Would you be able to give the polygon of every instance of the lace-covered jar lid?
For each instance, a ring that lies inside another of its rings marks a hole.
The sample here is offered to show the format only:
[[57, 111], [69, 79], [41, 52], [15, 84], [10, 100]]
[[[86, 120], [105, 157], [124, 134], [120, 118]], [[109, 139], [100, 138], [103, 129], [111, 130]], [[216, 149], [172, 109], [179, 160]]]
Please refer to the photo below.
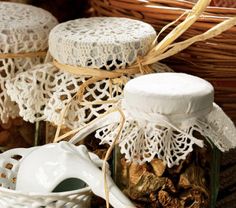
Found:
[[[23, 53], [43, 51], [47, 50], [48, 46], [48, 35], [50, 30], [57, 24], [57, 20], [48, 12], [42, 9], [28, 5], [16, 3], [0, 2], [0, 54], [19, 54]], [[16, 104], [12, 102], [9, 97], [6, 93], [5, 82], [13, 77], [17, 74], [26, 70], [37, 64], [42, 62], [42, 57], [31, 57], [19, 57], [18, 58], [8, 57], [0, 58], [0, 85], [0, 120], [6, 123], [9, 117], [14, 117], [18, 116], [18, 108]]]
[[[178, 165], [181, 160], [185, 160], [187, 155], [192, 152], [194, 145], [202, 147], [206, 141], [210, 141], [223, 151], [236, 147], [236, 129], [233, 123], [227, 116], [220, 107], [213, 103], [214, 95], [214, 89], [210, 83], [200, 78], [182, 73], [155, 73], [157, 74], [144, 75], [129, 81], [124, 88], [124, 98], [121, 106], [125, 115], [125, 122], [121, 131], [120, 127], [120, 114], [116, 113], [112, 113], [94, 123], [88, 125], [72, 138], [71, 142], [76, 142], [92, 132], [96, 131], [95, 137], [101, 140], [102, 145], [105, 143], [112, 144], [117, 137], [117, 133], [121, 132], [119, 137], [117, 141], [121, 149], [121, 153], [124, 154], [127, 161], [134, 161], [139, 163], [150, 162], [156, 157], [163, 159], [169, 168]], [[198, 137], [200, 133], [206, 140]]]
[[57, 24], [57, 20], [50, 13], [43, 9], [28, 5], [24, 4], [4, 2], [0, 2], [0, 49], [1, 53], [13, 53], [26, 52], [39, 51], [44, 50], [48, 48], [48, 35], [51, 29]]
[[[17, 102], [20, 108], [20, 115], [26, 120], [32, 122], [42, 120], [47, 120], [57, 125], [62, 124], [70, 128], [76, 128], [85, 124], [96, 118], [113, 106], [115, 102], [109, 102], [119, 100], [122, 96], [123, 88], [127, 80], [137, 75], [120, 75], [116, 78], [103, 78], [96, 81], [96, 77], [84, 74], [76, 75], [64, 70], [65, 65], [59, 69], [52, 63], [39, 65], [24, 73], [19, 74], [18, 76], [7, 83], [8, 92], [12, 99]], [[140, 21], [125, 18], [96, 17], [92, 18], [74, 20], [60, 24], [53, 29], [49, 36], [49, 49], [51, 54], [56, 61], [61, 64], [66, 64], [68, 67], [77, 66], [76, 71], [80, 67], [85, 67], [79, 70], [86, 72], [90, 68], [96, 68], [101, 74], [115, 72], [109, 70], [122, 68], [133, 63], [139, 55], [143, 55], [149, 51], [156, 35], [154, 29], [149, 25]], [[157, 72], [170, 71], [172, 70], [164, 64], [157, 63], [153, 66], [153, 70]], [[81, 102], [74, 97], [86, 83], [90, 83], [84, 88], [83, 95]], [[61, 118], [61, 111], [66, 108], [63, 120]], [[94, 77], [95, 81], [90, 82]]]
[[156, 32], [152, 26], [143, 22], [126, 18], [106, 17], [95, 17], [91, 18], [85, 18], [69, 21], [58, 25], [51, 31], [49, 41], [49, 49], [52, 56], [60, 63], [69, 65], [105, 69], [110, 70], [119, 68], [123, 68], [127, 65], [131, 65], [137, 58], [137, 55], [142, 56], [147, 53], [156, 36]]

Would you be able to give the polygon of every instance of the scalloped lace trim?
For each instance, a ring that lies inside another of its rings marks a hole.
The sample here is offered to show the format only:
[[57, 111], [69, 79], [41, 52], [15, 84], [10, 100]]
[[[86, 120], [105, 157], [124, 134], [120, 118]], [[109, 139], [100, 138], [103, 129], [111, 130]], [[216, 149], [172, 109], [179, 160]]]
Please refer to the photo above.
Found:
[[[207, 115], [205, 119], [194, 118], [185, 121], [178, 126], [181, 132], [162, 122], [160, 124], [142, 121], [133, 120], [132, 118], [127, 118], [118, 142], [121, 149], [121, 153], [124, 154], [127, 161], [135, 161], [139, 163], [149, 162], [156, 156], [166, 162], [169, 168], [179, 164], [181, 160], [184, 160], [189, 153], [192, 152], [194, 144], [195, 145], [202, 147], [207, 140], [213, 143], [222, 151], [226, 151], [236, 146], [236, 130], [233, 123], [226, 115], [219, 106], [215, 105], [214, 106], [213, 110]], [[111, 144], [118, 132], [118, 122], [112, 123], [101, 128], [96, 131], [96, 138], [100, 139], [102, 143], [106, 143]], [[196, 134], [200, 135], [204, 136], [201, 138], [197, 138]]]
[[[105, 79], [97, 82], [86, 87], [82, 102], [83, 101], [89, 103], [86, 105], [80, 105], [77, 100], [71, 98], [80, 90], [80, 85], [86, 81], [90, 77], [82, 76], [76, 76], [69, 73], [60, 71], [56, 67], [49, 63], [36, 66], [32, 69], [18, 75], [6, 83], [7, 91], [12, 100], [18, 104], [20, 111], [20, 115], [27, 121], [34, 122], [44, 120], [49, 121], [57, 125], [62, 124], [72, 129], [86, 124], [110, 109], [114, 105], [110, 103], [108, 104], [90, 105], [89, 102], [113, 100], [118, 100], [122, 98], [124, 83], [115, 83], [116, 80]], [[156, 72], [173, 71], [164, 64], [158, 63], [153, 65]], [[68, 105], [64, 118], [61, 124], [61, 111]], [[127, 81], [133, 77], [124, 77]]]

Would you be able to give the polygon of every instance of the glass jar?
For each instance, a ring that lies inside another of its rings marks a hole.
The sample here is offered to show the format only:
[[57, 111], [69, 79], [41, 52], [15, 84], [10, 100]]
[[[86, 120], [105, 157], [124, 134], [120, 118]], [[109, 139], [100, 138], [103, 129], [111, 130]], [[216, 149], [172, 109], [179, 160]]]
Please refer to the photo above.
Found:
[[[57, 24], [57, 20], [48, 12], [42, 9], [28, 5], [8, 2], [0, 2], [0, 147], [1, 151], [8, 149], [19, 147], [28, 147], [40, 142], [38, 137], [40, 125], [36, 121], [34, 124], [26, 122], [19, 116], [19, 109], [16, 103], [14, 102], [22, 92], [8, 89], [7, 87], [11, 79], [23, 72], [28, 70], [35, 65], [43, 62], [46, 55], [46, 51], [48, 47], [48, 43], [47, 42], [50, 29]], [[32, 102], [32, 97], [28, 100], [21, 100], [23, 104]], [[20, 89], [19, 84], [16, 88]]]
[[34, 124], [32, 124], [24, 122], [22, 118], [18, 118], [14, 119], [10, 119], [7, 123], [1, 123], [0, 128], [0, 145], [2, 150], [6, 150], [19, 147], [29, 147], [34, 145], [35, 134], [34, 130], [35, 128]]
[[[88, 135], [92, 132], [95, 132], [95, 138], [100, 139], [102, 144], [117, 144], [114, 152], [113, 163], [113, 171], [116, 183], [138, 207], [189, 207], [200, 208], [209, 207], [214, 208], [216, 204], [216, 200], [219, 186], [219, 163], [220, 151], [226, 151], [236, 146], [235, 135], [236, 137], [236, 130], [233, 123], [222, 110], [220, 107], [213, 103], [214, 97], [214, 90], [211, 84], [200, 78], [185, 74], [179, 73], [157, 73], [139, 77], [131, 80], [127, 83], [124, 89], [124, 98], [121, 104], [120, 111], [110, 113], [93, 123], [89, 124], [72, 138], [71, 142], [75, 143]], [[123, 110], [123, 113], [117, 113]]]
[[212, 143], [208, 144], [206, 143], [204, 148], [194, 147], [193, 151], [188, 155], [186, 159], [181, 161], [179, 165], [176, 165], [170, 168], [165, 164], [165, 162], [157, 157], [155, 157], [149, 162], [145, 162], [144, 164], [140, 164], [133, 162], [127, 162], [124, 155], [120, 153], [120, 147], [115, 147], [114, 164], [114, 179], [119, 188], [140, 208], [151, 207], [163, 208], [168, 207], [177, 207], [175, 208], [183, 207], [188, 208], [192, 207], [197, 208], [215, 208], [219, 186], [219, 165], [220, 151]]
[[0, 126], [0, 151], [2, 152], [11, 149], [16, 148], [20, 148], [25, 147], [25, 148], [44, 144], [45, 142], [45, 134], [44, 136], [45, 128], [45, 123], [41, 122], [32, 123], [24, 121], [21, 117], [18, 117], [14, 119], [9, 119], [7, 123], [1, 123]]
[[130, 198], [139, 207], [159, 207], [163, 208], [172, 207], [195, 207], [193, 208], [215, 207], [219, 184], [219, 163], [220, 151], [227, 151], [232, 148], [236, 148], [236, 129], [233, 123], [217, 104], [213, 103], [214, 97], [214, 91], [213, 87], [209, 82], [197, 77], [181, 73], [157, 73], [139, 77], [131, 80], [127, 83], [124, 89], [124, 97], [120, 106], [116, 106], [112, 112], [109, 112], [101, 118], [89, 124], [76, 134], [70, 141], [76, 143], [95, 131], [94, 137], [101, 140], [100, 144], [107, 144], [112, 145], [117, 144], [114, 152], [113, 163], [113, 171], [116, 182], [119, 186]]
[[[127, 81], [137, 75], [135, 74], [121, 74], [113, 79], [105, 76], [101, 78], [104, 74], [116, 73], [115, 71], [133, 64], [136, 60], [138, 56], [143, 56], [149, 51], [156, 36], [156, 32], [151, 25], [140, 21], [123, 18], [95, 17], [89, 18], [77, 19], [60, 24], [51, 31], [49, 38], [49, 49], [50, 53], [55, 60], [54, 62], [35, 66], [29, 71], [19, 74], [8, 86], [9, 90], [17, 92], [18, 96], [15, 99], [25, 120], [36, 121], [43, 120], [47, 120], [47, 143], [52, 142], [55, 136], [57, 125], [61, 126], [60, 135], [83, 126], [92, 121], [113, 107], [116, 102], [121, 98], [124, 86]], [[90, 150], [100, 148], [98, 139], [97, 141], [87, 139], [84, 143]], [[157, 72], [162, 71], [172, 71], [165, 65], [159, 63], [153, 66], [153, 71]], [[68, 67], [74, 69], [73, 72], [68, 71]], [[90, 70], [95, 70], [96, 74], [91, 74]], [[31, 99], [33, 102], [21, 102]], [[101, 152], [104, 152], [105, 147], [101, 147]], [[75, 73], [80, 70], [80, 74]]]

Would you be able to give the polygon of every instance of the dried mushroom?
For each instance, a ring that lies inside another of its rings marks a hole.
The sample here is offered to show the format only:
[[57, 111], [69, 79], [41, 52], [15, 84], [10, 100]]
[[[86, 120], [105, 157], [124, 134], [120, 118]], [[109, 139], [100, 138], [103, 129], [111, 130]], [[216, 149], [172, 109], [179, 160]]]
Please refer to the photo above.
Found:
[[6, 123], [1, 123], [0, 126], [0, 146], [2, 150], [5, 150], [20, 147], [29, 147], [34, 145], [35, 135], [35, 128], [34, 124], [24, 122], [22, 118], [14, 118], [16, 119], [11, 119]]
[[147, 164], [144, 164], [140, 165], [136, 163], [131, 163], [131, 165], [129, 167], [129, 181], [131, 185], [135, 185], [139, 183], [142, 177], [146, 177], [147, 175], [148, 169], [147, 171], [148, 167]]
[[[146, 163], [141, 165], [133, 163], [127, 163], [123, 157], [121, 160], [122, 180], [126, 182], [124, 191], [133, 201], [138, 208], [148, 208], [146, 207], [155, 208], [206, 208], [209, 206], [210, 198], [208, 189], [209, 185], [207, 179], [209, 173], [208, 168], [204, 166], [209, 164], [209, 154], [204, 150], [198, 151], [199, 149], [198, 149], [187, 156], [186, 160], [180, 162], [180, 164], [171, 168], [166, 167], [165, 163], [161, 159], [156, 158], [149, 163]], [[201, 158], [206, 157], [202, 163]]]
[[[148, 172], [145, 172], [141, 177], [137, 184], [131, 186], [125, 191], [129, 196], [131, 198], [135, 200], [147, 201], [145, 198], [152, 193], [160, 189], [164, 186], [166, 181], [165, 178], [162, 178], [158, 177], [152, 173]], [[149, 201], [149, 196], [148, 199]]]
[[205, 173], [203, 169], [200, 167], [195, 165], [191, 165], [191, 166], [187, 168], [185, 172], [180, 175], [180, 179], [178, 184], [180, 188], [185, 188], [183, 189], [192, 188], [197, 188], [203, 190], [203, 192], [208, 193], [208, 191], [206, 187]]
[[98, 158], [104, 159], [107, 151], [109, 147], [109, 145], [107, 144], [100, 144], [100, 140], [96, 138], [94, 134], [96, 133], [91, 133], [91, 134], [87, 136], [87, 137], [76, 144], [77, 145], [81, 145], [81, 144], [85, 145], [88, 149], [90, 151], [94, 153], [100, 157]]
[[181, 202], [181, 206], [187, 208], [207, 208], [209, 204], [209, 200], [208, 195], [204, 195], [206, 194], [201, 191], [196, 189], [190, 189], [181, 194], [180, 198]]
[[154, 172], [156, 175], [157, 176], [161, 177], [165, 171], [166, 167], [166, 164], [160, 159], [157, 158], [153, 159], [150, 163], [154, 171]]
[[158, 199], [160, 203], [163, 206], [161, 207], [170, 208], [180, 208], [181, 206], [180, 200], [177, 198], [170, 196], [171, 195], [167, 192], [163, 190], [159, 191], [158, 195]]

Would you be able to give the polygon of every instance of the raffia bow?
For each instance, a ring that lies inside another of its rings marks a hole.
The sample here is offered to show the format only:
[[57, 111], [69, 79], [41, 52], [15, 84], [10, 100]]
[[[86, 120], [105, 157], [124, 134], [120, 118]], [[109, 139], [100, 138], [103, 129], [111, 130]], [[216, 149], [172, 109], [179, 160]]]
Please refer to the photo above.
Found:
[[97, 104], [103, 103], [107, 101], [105, 101], [85, 102], [87, 103], [82, 102], [84, 93], [86, 89], [89, 85], [97, 82], [98, 81], [105, 79], [109, 79], [111, 85], [113, 84], [117, 84], [121, 85], [126, 83], [128, 81], [126, 77], [124, 76], [129, 76], [134, 75], [139, 73], [144, 74], [146, 74], [154, 72], [154, 70], [148, 66], [144, 67], [143, 67], [141, 62], [141, 58], [136, 59], [138, 60], [138, 64], [124, 69], [119, 69], [112, 71], [90, 68], [73, 66], [65, 64], [62, 64], [55, 60], [53, 60], [53, 63], [56, 68], [74, 75], [90, 77], [90, 78], [80, 85], [79, 91], [77, 93], [76, 98], [77, 98], [80, 105]]

